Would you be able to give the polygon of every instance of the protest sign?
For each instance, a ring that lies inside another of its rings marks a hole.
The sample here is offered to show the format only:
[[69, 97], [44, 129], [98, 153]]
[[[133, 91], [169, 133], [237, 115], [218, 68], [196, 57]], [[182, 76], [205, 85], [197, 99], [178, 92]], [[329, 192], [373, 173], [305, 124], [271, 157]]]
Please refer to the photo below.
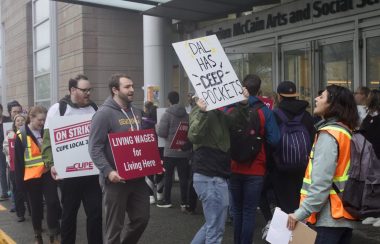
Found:
[[14, 171], [15, 169], [14, 165], [15, 149], [15, 138], [8, 138], [9, 155], [9, 166], [11, 171]]
[[206, 102], [208, 111], [244, 100], [243, 92], [243, 88], [224, 51], [216, 35], [215, 35], [174, 43], [172, 44], [189, 78], [193, 85], [198, 96]]
[[93, 114], [85, 114], [87, 115], [59, 116], [49, 119], [49, 130], [54, 161], [54, 165], [58, 174], [58, 178], [67, 178], [85, 176], [100, 174], [98, 170], [93, 163], [88, 152], [88, 140], [92, 115]]
[[3, 134], [5, 139], [8, 138], [8, 135], [10, 131], [13, 131], [12, 126], [13, 126], [13, 122], [5, 122], [7, 123], [3, 123]]
[[162, 173], [163, 170], [157, 145], [157, 141], [155, 132], [152, 128], [147, 130], [141, 130], [124, 132], [114, 133], [110, 133], [108, 136], [117, 171], [120, 176], [121, 177], [126, 180]]
[[176, 132], [170, 145], [170, 149], [181, 149], [182, 146], [186, 143], [187, 139], [187, 134], [189, 127], [189, 123], [187, 122], [180, 122]]

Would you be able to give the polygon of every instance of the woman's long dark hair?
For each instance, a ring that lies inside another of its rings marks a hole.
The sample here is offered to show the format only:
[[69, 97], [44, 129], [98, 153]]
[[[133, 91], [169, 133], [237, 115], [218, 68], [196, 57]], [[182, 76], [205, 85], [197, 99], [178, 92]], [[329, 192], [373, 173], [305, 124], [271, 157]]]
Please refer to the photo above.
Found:
[[367, 101], [367, 108], [370, 113], [377, 112], [375, 111], [380, 112], [380, 91], [376, 89], [374, 90], [372, 90], [369, 95]]
[[341, 122], [347, 126], [352, 130], [356, 128], [358, 124], [359, 118], [357, 107], [354, 97], [351, 91], [344, 87], [335, 85], [331, 85], [326, 87], [328, 95], [327, 102], [329, 106], [324, 116], [325, 119], [329, 118], [336, 117], [339, 122]]

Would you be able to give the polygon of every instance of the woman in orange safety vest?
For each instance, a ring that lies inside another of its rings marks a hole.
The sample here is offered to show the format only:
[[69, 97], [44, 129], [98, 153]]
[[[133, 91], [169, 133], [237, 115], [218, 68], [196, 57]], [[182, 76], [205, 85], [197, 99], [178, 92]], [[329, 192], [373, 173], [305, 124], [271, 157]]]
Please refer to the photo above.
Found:
[[315, 100], [314, 114], [322, 117], [324, 119], [316, 125], [318, 130], [305, 174], [301, 191], [301, 200], [300, 207], [288, 217], [288, 229], [293, 230], [297, 222], [307, 220], [310, 224], [315, 224], [317, 233], [316, 244], [341, 244], [350, 243], [355, 222], [353, 217], [344, 209], [340, 198], [332, 187], [333, 183], [342, 191], [348, 178], [348, 171], [350, 164], [350, 148], [351, 132], [357, 125], [359, 118], [353, 94], [346, 88], [334, 85], [326, 86], [326, 90], [319, 96]]
[[49, 170], [45, 166], [41, 154], [41, 149], [43, 133], [43, 128], [47, 112], [45, 108], [41, 106], [35, 106], [30, 109], [25, 125], [18, 130], [15, 145], [15, 175], [17, 188], [26, 192], [31, 208], [31, 214], [33, 227], [35, 234], [35, 243], [39, 244], [43, 243], [41, 234], [42, 230], [43, 208], [43, 195], [45, 199], [47, 210], [47, 225], [49, 229], [50, 239], [50, 243], [57, 243], [57, 236], [59, 232], [59, 221], [61, 210], [57, 190], [57, 186], [56, 181], [52, 178]]

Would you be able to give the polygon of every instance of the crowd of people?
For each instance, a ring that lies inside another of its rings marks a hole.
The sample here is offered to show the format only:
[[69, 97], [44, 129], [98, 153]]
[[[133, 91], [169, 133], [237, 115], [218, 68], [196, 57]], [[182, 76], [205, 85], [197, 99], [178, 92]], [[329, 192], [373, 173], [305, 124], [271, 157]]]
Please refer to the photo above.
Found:
[[[312, 117], [310, 113], [311, 105], [307, 102], [299, 99], [295, 83], [290, 81], [279, 82], [276, 92], [276, 103], [272, 109], [266, 106], [259, 95], [261, 91], [261, 78], [253, 74], [246, 76], [242, 82], [244, 101], [226, 107], [208, 111], [206, 102], [189, 93], [187, 107], [181, 105], [179, 93], [175, 91], [169, 92], [167, 97], [169, 106], [158, 120], [157, 107], [151, 102], [146, 102], [142, 111], [133, 105], [134, 93], [134, 82], [128, 75], [119, 73], [111, 76], [108, 84], [110, 95], [99, 108], [90, 98], [92, 87], [87, 76], [79, 75], [68, 82], [69, 94], [47, 110], [41, 106], [34, 106], [25, 114], [17, 101], [10, 102], [7, 107], [9, 116], [4, 116], [0, 105], [0, 123], [14, 122], [5, 139], [0, 130], [1, 145], [4, 153], [0, 153], [0, 163], [1, 201], [7, 200], [12, 197], [12, 212], [16, 213], [17, 221], [24, 222], [27, 208], [31, 216], [36, 244], [43, 243], [42, 232], [43, 209], [46, 205], [46, 219], [50, 243], [76, 243], [76, 224], [79, 207], [83, 204], [87, 219], [86, 224], [88, 243], [137, 243], [149, 222], [151, 203], [161, 208], [173, 208], [171, 193], [175, 169], [177, 169], [180, 189], [180, 208], [183, 213], [195, 214], [198, 198], [202, 204], [205, 223], [194, 236], [191, 244], [222, 243], [226, 220], [230, 217], [234, 228], [234, 244], [253, 244], [256, 214], [258, 206], [268, 224], [263, 230], [263, 239], [270, 224], [274, 206], [278, 206], [288, 214], [288, 228], [292, 231], [300, 220], [314, 225], [317, 232], [316, 243], [350, 243], [352, 232], [358, 221], [345, 210], [337, 193], [332, 190], [332, 183], [343, 188], [348, 176], [351, 132], [359, 130], [373, 146], [376, 154], [380, 158], [380, 141], [377, 135], [380, 130], [380, 92], [360, 86], [353, 94], [349, 89], [334, 85], [327, 86], [316, 98]], [[61, 179], [55, 167], [49, 130], [49, 120], [54, 117], [80, 115], [93, 114], [90, 129], [88, 151], [93, 162], [99, 170], [99, 176], [84, 176]], [[108, 133], [155, 129], [158, 136], [165, 140], [165, 145], [159, 149], [165, 173], [125, 181], [118, 173], [108, 138]], [[171, 149], [170, 145], [181, 122], [189, 124], [188, 139], [181, 149]], [[243, 132], [249, 135], [239, 139], [248, 141], [249, 147], [234, 148], [236, 135]], [[380, 216], [374, 216], [364, 219], [362, 223], [380, 226]], [[249, 160], [240, 159], [234, 150], [249, 154]], [[9, 150], [9, 143], [14, 143], [14, 152]], [[126, 214], [130, 220], [124, 224]], [[105, 231], [102, 225], [104, 217]]]

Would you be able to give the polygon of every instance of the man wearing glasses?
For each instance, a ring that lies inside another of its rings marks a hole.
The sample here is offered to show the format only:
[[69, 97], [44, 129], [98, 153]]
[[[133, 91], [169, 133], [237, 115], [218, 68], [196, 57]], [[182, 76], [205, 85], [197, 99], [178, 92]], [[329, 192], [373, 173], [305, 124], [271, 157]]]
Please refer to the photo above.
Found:
[[[102, 235], [102, 195], [97, 174], [92, 176], [85, 176], [61, 179], [59, 184], [61, 191], [62, 212], [61, 241], [62, 244], [69, 243], [75, 243], [76, 235], [76, 228], [77, 214], [82, 201], [87, 217], [87, 237], [88, 243], [101, 244], [103, 240]], [[90, 100], [91, 89], [91, 85], [87, 77], [83, 75], [78, 75], [74, 78], [69, 80], [69, 95], [67, 95], [49, 109], [45, 125], [44, 138], [42, 148], [42, 156], [46, 166], [51, 168], [51, 173], [54, 179], [58, 179], [57, 173], [55, 169], [54, 164], [48, 127], [49, 118], [60, 116], [66, 116], [90, 114], [94, 114], [97, 109], [97, 105]]]

